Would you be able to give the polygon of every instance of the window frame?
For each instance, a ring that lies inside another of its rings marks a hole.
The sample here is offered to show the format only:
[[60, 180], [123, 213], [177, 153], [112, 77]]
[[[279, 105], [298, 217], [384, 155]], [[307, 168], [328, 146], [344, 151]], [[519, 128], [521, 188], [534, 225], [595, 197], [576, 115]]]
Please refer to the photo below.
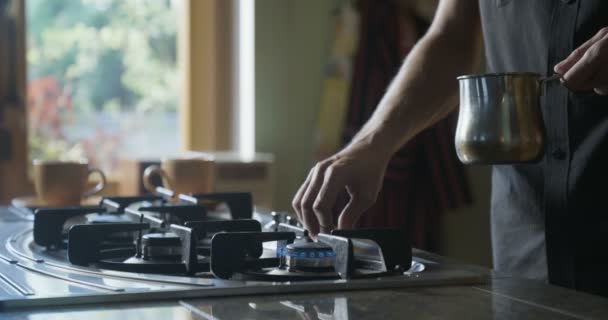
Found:
[[[8, 203], [13, 197], [31, 193], [34, 189], [27, 176], [28, 156], [27, 121], [25, 104], [26, 98], [26, 80], [27, 76], [25, 54], [25, 13], [24, 0], [14, 0], [6, 5], [9, 7], [7, 14], [0, 13], [0, 19], [4, 23], [14, 22], [15, 26], [13, 35], [6, 34], [7, 39], [11, 38], [15, 40], [11, 49], [11, 44], [2, 47], [8, 58], [0, 60], [0, 68], [5, 68], [6, 65], [12, 65], [15, 74], [9, 76], [9, 81], [0, 90], [0, 118], [4, 129], [8, 129], [10, 136], [10, 144], [11, 154], [8, 160], [0, 161], [0, 203]], [[9, 85], [10, 81], [17, 85]]]
[[199, 150], [230, 150], [234, 148], [234, 123], [235, 87], [234, 82], [236, 69], [235, 60], [236, 35], [235, 30], [235, 0], [215, 0], [199, 1], [195, 0], [183, 0], [182, 18], [178, 34], [179, 67], [182, 74], [182, 100], [180, 108], [180, 134], [182, 151]]

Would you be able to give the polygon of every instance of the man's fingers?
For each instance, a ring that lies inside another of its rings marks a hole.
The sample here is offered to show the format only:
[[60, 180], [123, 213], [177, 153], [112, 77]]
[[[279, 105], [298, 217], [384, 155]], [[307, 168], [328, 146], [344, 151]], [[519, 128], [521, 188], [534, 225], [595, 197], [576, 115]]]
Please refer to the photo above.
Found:
[[563, 75], [569, 71], [585, 54], [590, 47], [603, 38], [608, 34], [608, 28], [603, 28], [590, 39], [576, 49], [565, 59], [554, 67], [554, 71], [559, 74]]
[[585, 53], [582, 58], [571, 67], [563, 76], [563, 82], [566, 87], [574, 91], [584, 91], [591, 90], [595, 87], [601, 87], [601, 81], [604, 76], [602, 73], [604, 65], [608, 62], [608, 39], [602, 39], [591, 46]]
[[362, 200], [355, 194], [351, 194], [351, 199], [341, 213], [338, 220], [338, 229], [351, 229], [353, 228], [363, 212], [367, 207]]
[[333, 209], [340, 191], [344, 190], [345, 186], [339, 173], [335, 168], [335, 166], [329, 166], [325, 172], [324, 178], [324, 182], [320, 189], [317, 197], [313, 205], [313, 209], [319, 222], [320, 227], [320, 231], [326, 233], [331, 231], [335, 227], [333, 219]]
[[591, 81], [593, 87], [595, 92], [600, 95], [608, 95], [608, 57], [604, 58], [604, 62], [597, 71]]
[[307, 189], [311, 179], [313, 173], [312, 169], [307, 176], [307, 177], [305, 181], [300, 187], [296, 193], [293, 200], [292, 201], [292, 206], [295, 211], [299, 221], [303, 224], [303, 218], [301, 210], [301, 205], [302, 199]]
[[554, 66], [554, 72], [562, 75], [566, 73], [583, 57], [585, 53], [588, 49], [593, 43], [589, 43], [582, 46], [576, 49], [565, 59], [559, 63]]
[[604, 87], [602, 87], [594, 88], [594, 90], [597, 94], [602, 95], [608, 95], [608, 86]]
[[329, 164], [328, 162], [320, 162], [313, 169], [310, 183], [301, 200], [301, 210], [305, 227], [309, 232], [310, 234], [315, 235], [319, 232], [319, 223], [314, 213], [313, 206], [319, 191], [323, 183], [325, 170]]

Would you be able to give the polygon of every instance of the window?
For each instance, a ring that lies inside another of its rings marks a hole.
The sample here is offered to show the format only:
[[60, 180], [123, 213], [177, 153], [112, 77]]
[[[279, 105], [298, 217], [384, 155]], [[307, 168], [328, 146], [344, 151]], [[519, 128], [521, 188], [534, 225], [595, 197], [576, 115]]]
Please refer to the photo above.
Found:
[[94, 165], [108, 171], [114, 169], [122, 156], [157, 157], [176, 152], [178, 148], [178, 111], [180, 87], [177, 61], [178, 2], [183, 0], [26, 0], [28, 89], [27, 99], [30, 157], [50, 159], [73, 158], [86, 158]]

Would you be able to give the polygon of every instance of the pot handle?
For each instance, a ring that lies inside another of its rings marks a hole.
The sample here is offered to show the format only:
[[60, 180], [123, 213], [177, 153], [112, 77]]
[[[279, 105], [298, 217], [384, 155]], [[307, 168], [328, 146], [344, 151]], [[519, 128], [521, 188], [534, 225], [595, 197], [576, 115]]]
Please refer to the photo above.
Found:
[[537, 81], [542, 82], [551, 81], [559, 79], [562, 79], [563, 76], [561, 74], [555, 73], [553, 75], [549, 76], [542, 77]]
[[542, 84], [543, 82], [552, 81], [560, 79], [560, 81], [563, 77], [563, 75], [556, 73], [552, 74], [554, 75], [542, 77], [537, 80], [540, 87], [541, 92], [540, 96], [544, 95], [544, 90]]

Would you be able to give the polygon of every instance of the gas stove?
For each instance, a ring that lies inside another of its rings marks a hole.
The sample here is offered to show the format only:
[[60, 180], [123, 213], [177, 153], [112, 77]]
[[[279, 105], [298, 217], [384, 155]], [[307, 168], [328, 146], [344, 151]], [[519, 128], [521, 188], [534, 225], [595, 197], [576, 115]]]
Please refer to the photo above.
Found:
[[106, 197], [96, 206], [37, 208], [13, 207], [1, 211], [0, 250], [0, 304], [1, 308], [74, 304], [117, 301], [131, 301], [288, 292], [301, 292], [417, 286], [422, 285], [481, 283], [484, 277], [472, 271], [453, 269], [433, 261], [414, 256], [405, 234], [397, 229], [336, 230], [327, 234], [318, 234], [314, 240], [290, 214], [254, 210], [250, 193], [221, 193], [186, 195], [175, 196], [160, 189], [158, 194], [133, 197]]

